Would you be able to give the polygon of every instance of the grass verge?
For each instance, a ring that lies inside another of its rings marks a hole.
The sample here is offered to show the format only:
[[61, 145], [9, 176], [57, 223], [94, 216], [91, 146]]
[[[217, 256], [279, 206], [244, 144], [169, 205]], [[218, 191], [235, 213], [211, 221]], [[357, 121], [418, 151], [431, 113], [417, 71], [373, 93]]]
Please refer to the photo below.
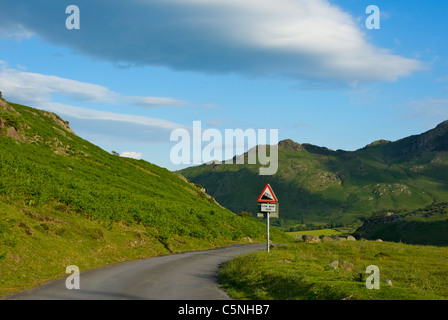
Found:
[[[342, 299], [377, 300], [448, 300], [448, 247], [419, 246], [388, 242], [358, 241], [354, 242], [344, 241], [343, 242], [307, 243], [299, 243], [286, 246], [277, 247], [269, 253], [263, 251], [236, 258], [222, 267], [219, 274], [219, 280], [224, 289], [234, 298], [256, 300], [338, 300]], [[376, 265], [380, 271], [380, 289], [366, 289], [366, 282], [368, 275], [365, 269], [370, 265]], [[338, 261], [337, 268], [333, 262]]]

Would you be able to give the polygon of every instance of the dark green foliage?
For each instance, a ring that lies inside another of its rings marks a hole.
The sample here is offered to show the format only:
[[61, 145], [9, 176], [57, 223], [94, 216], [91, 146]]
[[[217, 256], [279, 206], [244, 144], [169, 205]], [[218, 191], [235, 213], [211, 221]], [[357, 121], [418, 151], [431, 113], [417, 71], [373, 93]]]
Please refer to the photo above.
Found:
[[364, 225], [355, 231], [355, 236], [359, 238], [376, 239], [380, 238], [384, 240], [400, 242], [412, 244], [437, 245], [448, 246], [448, 203], [444, 203], [434, 203], [420, 209], [405, 213], [401, 213], [395, 214], [391, 212], [388, 213], [380, 212], [366, 219]]

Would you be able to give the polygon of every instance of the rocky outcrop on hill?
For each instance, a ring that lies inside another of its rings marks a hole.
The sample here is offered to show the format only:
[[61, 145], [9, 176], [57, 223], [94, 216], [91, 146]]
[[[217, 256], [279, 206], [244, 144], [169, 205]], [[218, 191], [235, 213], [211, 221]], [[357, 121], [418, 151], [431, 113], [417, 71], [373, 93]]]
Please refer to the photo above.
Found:
[[[13, 106], [7, 103], [3, 98], [0, 91], [0, 135], [7, 136], [19, 142], [28, 143], [43, 142], [44, 139], [40, 136], [32, 133], [31, 127], [27, 123], [20, 113], [15, 110]], [[61, 117], [54, 113], [41, 110], [35, 111], [26, 110], [26, 112], [31, 113], [35, 117], [44, 121], [45, 117], [49, 118], [56, 125], [52, 128], [62, 135], [67, 136], [67, 133], [75, 134], [70, 127], [68, 121], [64, 121]], [[61, 148], [60, 143], [56, 143], [56, 153], [61, 152]], [[45, 143], [50, 144], [55, 141], [47, 142]], [[61, 146], [66, 149], [69, 147], [67, 146]]]
[[69, 125], [69, 122], [64, 120], [58, 115], [54, 113], [45, 111], [41, 111], [43, 115], [48, 117], [53, 120], [54, 123], [61, 127], [65, 130], [73, 134], [75, 134], [72, 130]]
[[0, 109], [3, 109], [7, 111], [12, 112], [17, 114], [17, 112], [4, 100], [2, 96], [2, 92], [0, 90]]
[[10, 115], [8, 118], [3, 115], [3, 119], [0, 115], [0, 135], [7, 136], [17, 141], [23, 142], [27, 141], [25, 137], [21, 132], [19, 134], [19, 125], [12, 120], [15, 117], [13, 116], [20, 115], [3, 99], [1, 91], [0, 94], [0, 110], [4, 110], [6, 113], [4, 114]]

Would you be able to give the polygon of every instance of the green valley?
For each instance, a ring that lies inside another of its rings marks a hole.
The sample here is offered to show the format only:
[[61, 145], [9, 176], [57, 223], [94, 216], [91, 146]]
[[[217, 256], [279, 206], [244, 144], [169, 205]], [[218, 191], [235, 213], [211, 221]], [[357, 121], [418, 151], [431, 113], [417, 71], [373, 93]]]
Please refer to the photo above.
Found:
[[[258, 176], [259, 164], [222, 164], [214, 163], [201, 165], [184, 169], [179, 172], [193, 182], [201, 185], [224, 206], [236, 212], [248, 212], [255, 216], [257, 212], [256, 196], [262, 189], [266, 183], [270, 183], [279, 199], [281, 211], [280, 218], [272, 223], [288, 231], [300, 231], [340, 227], [359, 228], [367, 218], [382, 212], [393, 212], [397, 214], [406, 214], [429, 205], [434, 205], [448, 201], [448, 120], [431, 130], [393, 142], [384, 140], [379, 140], [355, 151], [332, 150], [308, 144], [300, 144], [290, 140], [279, 141], [278, 156], [279, 169], [274, 176]], [[249, 151], [243, 155], [247, 157]], [[238, 185], [237, 189], [232, 187]]]

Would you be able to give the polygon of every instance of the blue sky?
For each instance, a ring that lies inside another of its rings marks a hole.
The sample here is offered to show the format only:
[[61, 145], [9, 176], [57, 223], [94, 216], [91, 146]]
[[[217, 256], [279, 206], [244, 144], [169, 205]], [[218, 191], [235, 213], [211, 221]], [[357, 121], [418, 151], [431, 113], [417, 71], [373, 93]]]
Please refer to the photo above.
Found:
[[[174, 143], [169, 140], [170, 132], [177, 128], [190, 128], [194, 121], [201, 121], [203, 128], [230, 129], [279, 129], [279, 140], [290, 139], [300, 143], [309, 143], [334, 149], [355, 150], [377, 139], [395, 140], [430, 129], [448, 118], [448, 50], [447, 31], [448, 4], [443, 1], [283, 0], [136, 0], [123, 1], [20, 0], [2, 3], [0, 14], [0, 89], [7, 100], [55, 112], [70, 122], [72, 129], [80, 136], [109, 151], [115, 151], [140, 158], [172, 170], [181, 168], [171, 163], [169, 155]], [[380, 30], [366, 29], [366, 7], [375, 4], [381, 11]], [[66, 7], [75, 3], [80, 11], [80, 30], [66, 29]]]

